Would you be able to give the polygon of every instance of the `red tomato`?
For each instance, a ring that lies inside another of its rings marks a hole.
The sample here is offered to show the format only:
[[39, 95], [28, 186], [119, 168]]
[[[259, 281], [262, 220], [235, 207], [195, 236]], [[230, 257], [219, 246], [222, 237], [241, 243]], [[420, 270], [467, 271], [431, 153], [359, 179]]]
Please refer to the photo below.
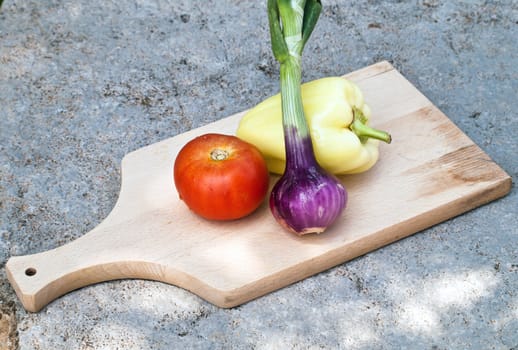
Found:
[[241, 218], [253, 212], [262, 202], [266, 196], [269, 184], [269, 176], [266, 163], [259, 150], [253, 145], [234, 136], [218, 134], [205, 134], [190, 141], [181, 149], [175, 161], [174, 168], [174, 181], [180, 197], [192, 211], [205, 218], [215, 220], [229, 220]]

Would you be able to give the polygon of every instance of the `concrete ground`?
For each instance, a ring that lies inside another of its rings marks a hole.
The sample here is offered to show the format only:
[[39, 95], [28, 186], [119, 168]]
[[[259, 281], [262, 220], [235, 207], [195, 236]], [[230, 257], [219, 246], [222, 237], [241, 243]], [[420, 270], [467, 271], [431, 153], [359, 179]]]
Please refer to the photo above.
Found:
[[[7, 281], [4, 266], [10, 256], [41, 252], [74, 240], [97, 225], [109, 213], [118, 196], [120, 159], [128, 152], [251, 107], [278, 89], [278, 67], [271, 56], [264, 1], [71, 0], [66, 1], [4, 0], [0, 16], [0, 349], [51, 349], [518, 349], [518, 194], [515, 184], [508, 196], [398, 242], [234, 309], [219, 309], [184, 290], [159, 282], [127, 280], [102, 283], [67, 294], [36, 313], [26, 313]], [[324, 11], [304, 54], [304, 80], [345, 73], [387, 59], [518, 182], [518, 2], [511, 0], [332, 1], [324, 1]]]

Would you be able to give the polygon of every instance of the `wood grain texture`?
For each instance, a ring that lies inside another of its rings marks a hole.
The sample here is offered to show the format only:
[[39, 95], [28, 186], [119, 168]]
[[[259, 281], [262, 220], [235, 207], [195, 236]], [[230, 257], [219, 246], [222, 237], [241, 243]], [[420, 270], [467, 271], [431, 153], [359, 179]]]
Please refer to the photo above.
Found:
[[[373, 126], [390, 131], [394, 143], [380, 146], [380, 161], [367, 173], [341, 177], [349, 193], [348, 208], [336, 224], [323, 234], [298, 237], [282, 230], [272, 217], [265, 203], [249, 217], [231, 222], [210, 222], [196, 216], [179, 200], [172, 179], [172, 166], [179, 149], [193, 137], [209, 132], [234, 134], [242, 113], [230, 117], [135, 151], [125, 156], [121, 163], [122, 181], [119, 199], [109, 216], [94, 229], [73, 242], [49, 251], [27, 256], [10, 257], [6, 265], [8, 278], [25, 308], [34, 313], [56, 298], [77, 288], [107, 280], [133, 278], [158, 280], [184, 288], [221, 307], [232, 307], [248, 301], [383, 246], [505, 195], [511, 189], [511, 178], [424, 96], [386, 61], [346, 75], [360, 86], [373, 112]], [[272, 185], [277, 178], [272, 176]]]

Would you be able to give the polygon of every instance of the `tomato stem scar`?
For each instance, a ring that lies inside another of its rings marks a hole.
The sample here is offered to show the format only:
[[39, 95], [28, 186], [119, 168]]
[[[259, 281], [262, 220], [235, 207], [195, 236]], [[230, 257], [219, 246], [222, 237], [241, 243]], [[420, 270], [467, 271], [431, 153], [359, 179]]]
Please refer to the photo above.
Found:
[[228, 158], [229, 154], [226, 150], [215, 148], [217, 149], [212, 150], [210, 154], [212, 160], [220, 161]]

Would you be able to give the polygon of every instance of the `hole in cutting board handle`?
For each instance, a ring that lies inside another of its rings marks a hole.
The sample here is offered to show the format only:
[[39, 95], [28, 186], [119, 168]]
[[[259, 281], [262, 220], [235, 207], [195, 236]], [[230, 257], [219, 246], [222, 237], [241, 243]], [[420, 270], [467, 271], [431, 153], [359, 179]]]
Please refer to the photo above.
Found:
[[35, 275], [36, 275], [37, 271], [35, 268], [30, 267], [25, 270], [25, 275], [31, 277]]

